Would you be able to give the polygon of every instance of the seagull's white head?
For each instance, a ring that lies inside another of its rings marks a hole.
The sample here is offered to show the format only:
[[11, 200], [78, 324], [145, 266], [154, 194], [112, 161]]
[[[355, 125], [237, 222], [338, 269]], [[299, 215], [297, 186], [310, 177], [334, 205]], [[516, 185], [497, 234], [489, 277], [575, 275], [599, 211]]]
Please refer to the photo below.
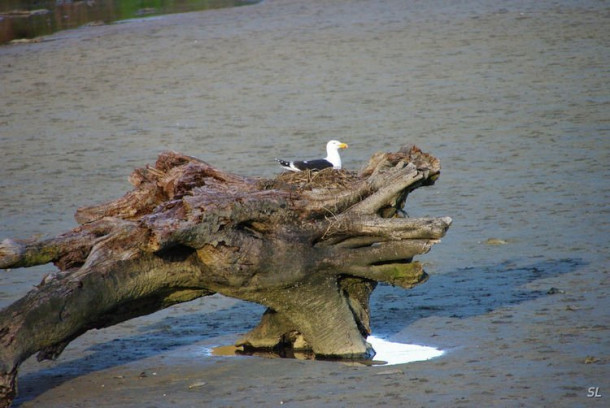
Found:
[[335, 140], [330, 140], [327, 144], [327, 153], [331, 151], [331, 150], [335, 151], [339, 151], [337, 150], [340, 149], [348, 148], [348, 145], [339, 141]]
[[341, 169], [341, 159], [338, 150], [341, 149], [348, 148], [347, 144], [336, 140], [332, 140], [327, 143], [327, 155], [326, 159], [333, 164], [333, 169]]

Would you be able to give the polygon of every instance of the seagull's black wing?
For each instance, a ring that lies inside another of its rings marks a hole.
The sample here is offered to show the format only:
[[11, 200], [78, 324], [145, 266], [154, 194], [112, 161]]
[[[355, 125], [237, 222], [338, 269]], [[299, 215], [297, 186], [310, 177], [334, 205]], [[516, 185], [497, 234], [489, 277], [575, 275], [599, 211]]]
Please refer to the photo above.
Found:
[[300, 170], [321, 170], [326, 168], [333, 167], [332, 163], [324, 159], [314, 159], [316, 160], [298, 161], [293, 161], [293, 165]]

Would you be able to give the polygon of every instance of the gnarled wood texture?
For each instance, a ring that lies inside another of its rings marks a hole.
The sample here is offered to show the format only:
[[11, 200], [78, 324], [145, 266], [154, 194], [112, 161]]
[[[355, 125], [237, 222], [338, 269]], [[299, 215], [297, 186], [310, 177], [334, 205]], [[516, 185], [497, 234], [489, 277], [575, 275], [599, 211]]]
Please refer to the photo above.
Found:
[[59, 268], [25, 296], [0, 312], [0, 396], [8, 406], [16, 393], [15, 380], [20, 363], [37, 352], [39, 360], [57, 357], [69, 342], [89, 329], [105, 327], [182, 302], [215, 293], [264, 304], [268, 309], [257, 327], [237, 342], [247, 348], [272, 348], [282, 344], [311, 350], [318, 356], [360, 357], [374, 354], [365, 339], [370, 332], [368, 300], [378, 281], [410, 289], [428, 278], [420, 263], [412, 261], [415, 255], [426, 253], [444, 235], [451, 223], [451, 218], [404, 218], [400, 216], [409, 191], [434, 182], [440, 173], [440, 161], [412, 146], [395, 153], [376, 153], [361, 172], [328, 170], [315, 173], [285, 173], [274, 179], [249, 178], [223, 172], [195, 158], [173, 152], [162, 153], [154, 166], [135, 170], [129, 180], [136, 188], [115, 201], [77, 210], [78, 227], [51, 239], [18, 241], [7, 239], [0, 244], [0, 268], [14, 268], [53, 263]]

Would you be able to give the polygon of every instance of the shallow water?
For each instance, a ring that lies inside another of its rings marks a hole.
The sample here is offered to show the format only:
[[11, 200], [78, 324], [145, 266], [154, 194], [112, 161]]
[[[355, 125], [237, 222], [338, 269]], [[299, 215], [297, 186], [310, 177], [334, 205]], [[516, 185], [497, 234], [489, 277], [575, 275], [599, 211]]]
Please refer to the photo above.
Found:
[[[454, 222], [446, 237], [420, 260], [425, 262], [430, 281], [409, 291], [382, 285], [375, 290], [372, 301], [373, 334], [390, 341], [421, 344], [445, 350], [480, 340], [454, 328], [450, 341], [438, 334], [447, 320], [483, 331], [506, 327], [506, 343], [529, 322], [503, 326], [495, 316], [509, 307], [553, 303], [553, 288], [570, 294], [564, 298], [589, 305], [587, 327], [607, 323], [610, 219], [610, 103], [607, 77], [610, 60], [606, 5], [597, 1], [524, 2], [462, 2], [460, 7], [434, 2], [372, 2], [368, 14], [356, 13], [349, 1], [311, 11], [305, 4], [298, 17], [258, 20], [248, 13], [259, 13], [263, 4], [232, 13], [199, 14], [186, 33], [168, 19], [123, 24], [130, 36], [121, 36], [119, 27], [87, 28], [82, 35], [74, 31], [63, 40], [30, 46], [49, 46], [22, 51], [10, 46], [0, 50], [2, 93], [0, 104], [0, 238], [56, 234], [75, 226], [72, 216], [77, 207], [118, 197], [130, 189], [126, 179], [132, 169], [153, 162], [161, 149], [180, 150], [235, 173], [271, 177], [279, 173], [273, 157], [304, 158], [319, 157], [328, 139], [340, 139], [351, 147], [341, 154], [346, 168], [359, 169], [373, 152], [412, 143], [440, 158], [444, 170], [435, 186], [418, 189], [408, 199], [406, 209], [410, 216], [451, 216]], [[107, 368], [224, 336], [236, 336], [254, 326], [263, 309], [243, 302], [230, 303], [213, 296], [88, 336], [89, 357], [66, 359], [58, 366], [70, 372], [89, 372], [83, 365]], [[0, 305], [6, 305], [26, 293], [51, 266], [1, 273]], [[590, 343], [586, 352], [604, 356], [608, 344]], [[128, 349], [119, 362], [109, 362], [108, 353]], [[550, 320], [555, 318], [543, 308], [533, 317]], [[586, 292], [569, 292], [580, 284], [588, 288]]]

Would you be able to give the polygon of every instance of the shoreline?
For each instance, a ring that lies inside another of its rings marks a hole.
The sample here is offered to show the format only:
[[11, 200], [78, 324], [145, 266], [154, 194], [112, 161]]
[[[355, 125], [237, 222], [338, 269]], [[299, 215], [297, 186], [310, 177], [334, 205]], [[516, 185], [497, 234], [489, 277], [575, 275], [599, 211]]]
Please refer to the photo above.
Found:
[[5, 45], [35, 43], [46, 41], [46, 37], [68, 30], [126, 22], [130, 20], [138, 20], [174, 14], [238, 7], [256, 4], [259, 0], [224, 0], [191, 2], [187, 4], [171, 4], [165, 7], [155, 7], [141, 8], [138, 2], [124, 1], [120, 7], [114, 7], [114, 2], [101, 0], [101, 2], [71, 2], [61, 3], [43, 2], [37, 4], [38, 9], [30, 10], [25, 8], [5, 10], [0, 10], [0, 46]]

